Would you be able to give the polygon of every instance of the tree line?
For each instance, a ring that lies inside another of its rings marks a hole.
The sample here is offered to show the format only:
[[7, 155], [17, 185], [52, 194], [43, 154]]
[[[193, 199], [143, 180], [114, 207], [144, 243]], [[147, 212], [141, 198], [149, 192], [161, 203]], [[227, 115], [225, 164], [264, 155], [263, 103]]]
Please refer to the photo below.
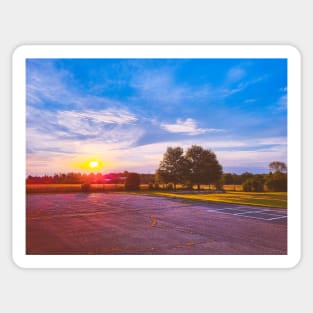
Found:
[[161, 189], [160, 185], [167, 189], [176, 190], [178, 183], [182, 189], [192, 190], [195, 184], [198, 191], [204, 185], [214, 185], [216, 190], [223, 190], [223, 185], [233, 185], [236, 191], [236, 185], [242, 185], [243, 190], [249, 192], [260, 192], [266, 189], [270, 191], [287, 191], [287, 167], [285, 163], [276, 161], [269, 163], [269, 173], [265, 174], [255, 174], [247, 172], [241, 174], [231, 173], [223, 173], [223, 169], [214, 152], [208, 149], [203, 149], [201, 146], [193, 145], [185, 151], [180, 147], [168, 147], [161, 160], [158, 168], [154, 174], [136, 173], [131, 173], [127, 171], [107, 174], [97, 173], [83, 174], [74, 172], [40, 176], [28, 176], [26, 180], [26, 184], [82, 184], [88, 189], [90, 184], [124, 184], [126, 190], [140, 190], [140, 184], [148, 184], [150, 189]]
[[168, 147], [156, 172], [156, 181], [162, 183], [168, 184], [169, 183], [173, 184], [173, 189], [176, 190], [177, 184], [182, 184], [192, 189], [194, 185], [197, 185], [197, 189], [200, 190], [200, 185], [205, 184], [214, 184], [218, 190], [220, 189], [221, 177], [223, 172], [222, 167], [218, 161], [214, 152], [202, 148], [201, 146], [193, 145], [184, 154], [183, 148], [179, 147]]
[[177, 184], [182, 184], [185, 189], [192, 189], [195, 184], [200, 191], [200, 185], [215, 185], [215, 190], [223, 190], [223, 185], [234, 185], [234, 190], [236, 185], [242, 185], [244, 191], [251, 192], [260, 192], [266, 189], [270, 191], [287, 191], [287, 167], [285, 163], [277, 161], [271, 162], [269, 166], [270, 173], [266, 174], [254, 174], [247, 172], [240, 175], [233, 173], [223, 173], [222, 167], [218, 161], [214, 152], [196, 145], [192, 145], [185, 154], [182, 147], [168, 147], [157, 170], [155, 179], [156, 183], [162, 183], [167, 185], [172, 189], [176, 190]]
[[[85, 183], [94, 184], [124, 184], [126, 180], [130, 173], [127, 171], [122, 172], [112, 173], [105, 174], [99, 173], [88, 173], [90, 174], [72, 172], [68, 173], [62, 173], [51, 175], [37, 176], [29, 175], [26, 180], [26, 184], [87, 184]], [[146, 184], [154, 182], [155, 174], [149, 174], [143, 173], [139, 175], [141, 183]]]

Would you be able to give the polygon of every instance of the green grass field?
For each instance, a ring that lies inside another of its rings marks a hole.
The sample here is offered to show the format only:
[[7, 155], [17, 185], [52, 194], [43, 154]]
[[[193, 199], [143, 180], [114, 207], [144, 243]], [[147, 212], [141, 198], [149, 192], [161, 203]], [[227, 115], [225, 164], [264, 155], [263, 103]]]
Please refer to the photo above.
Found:
[[[82, 191], [82, 189], [81, 184], [28, 184], [27, 183], [26, 188], [27, 193], [61, 193], [74, 192], [78, 192]], [[124, 189], [124, 185], [122, 184], [91, 184], [90, 190], [91, 192], [112, 191], [123, 191]]]
[[[252, 205], [279, 208], [287, 208], [287, 192], [250, 192], [234, 191], [234, 186], [224, 186], [226, 193], [183, 193], [159, 190], [148, 190], [148, 185], [141, 185], [141, 190], [137, 192], [131, 192], [134, 193], [145, 194], [150, 195], [184, 199], [192, 201], [203, 201], [228, 203]], [[27, 193], [57, 193], [78, 192], [82, 192], [81, 184], [27, 184], [26, 189]], [[111, 191], [120, 192], [126, 192], [123, 184], [91, 184], [90, 192], [107, 192]], [[237, 185], [235, 190], [242, 190], [241, 186]]]
[[287, 192], [234, 192], [230, 191], [223, 193], [210, 193], [206, 194], [200, 193], [180, 193], [166, 192], [156, 191], [154, 192], [149, 192], [149, 194], [168, 197], [184, 199], [194, 201], [217, 202], [227, 203], [242, 204], [260, 206], [278, 208], [287, 208]]

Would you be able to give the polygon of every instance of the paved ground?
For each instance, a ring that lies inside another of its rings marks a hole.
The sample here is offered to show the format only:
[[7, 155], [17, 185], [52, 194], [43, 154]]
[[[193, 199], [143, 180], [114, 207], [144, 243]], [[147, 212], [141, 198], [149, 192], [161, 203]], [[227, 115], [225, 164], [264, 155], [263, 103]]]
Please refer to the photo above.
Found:
[[286, 209], [270, 209], [243, 205], [221, 204], [209, 204], [188, 202], [181, 200], [147, 196], [112, 193], [75, 193], [71, 194], [37, 194], [27, 195], [27, 210], [26, 243], [27, 254], [184, 254], [261, 254], [287, 254], [287, 222]]

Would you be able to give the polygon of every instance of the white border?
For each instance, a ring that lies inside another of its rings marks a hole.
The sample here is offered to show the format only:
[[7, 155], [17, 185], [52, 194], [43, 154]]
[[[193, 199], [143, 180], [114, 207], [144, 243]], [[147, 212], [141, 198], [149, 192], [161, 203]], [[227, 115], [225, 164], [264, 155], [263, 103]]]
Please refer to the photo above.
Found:
[[[22, 268], [290, 268], [296, 266], [300, 260], [301, 254], [301, 136], [301, 57], [299, 52], [295, 47], [284, 45], [164, 45], [33, 45], [17, 47], [13, 55], [13, 102], [12, 155], [13, 161], [12, 178], [12, 254], [14, 262]], [[26, 99], [25, 82], [26, 70], [25, 66], [27, 58], [288, 58], [288, 64], [288, 223], [288, 255], [282, 255], [182, 255], [51, 255], [25, 255], [25, 223], [26, 219], [25, 200], [25, 182], [26, 164], [25, 133], [26, 129], [25, 118]]]

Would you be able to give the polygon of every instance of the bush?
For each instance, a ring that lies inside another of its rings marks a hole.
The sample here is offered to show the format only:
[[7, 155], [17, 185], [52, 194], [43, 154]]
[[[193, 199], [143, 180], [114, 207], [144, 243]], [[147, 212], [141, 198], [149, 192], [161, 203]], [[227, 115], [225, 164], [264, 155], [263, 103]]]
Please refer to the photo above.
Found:
[[268, 178], [266, 182], [266, 185], [269, 191], [283, 192], [287, 191], [287, 185], [288, 181], [287, 178], [287, 174], [278, 172], [277, 172], [273, 174], [271, 173], [268, 177]]
[[250, 178], [245, 181], [244, 182], [242, 186], [243, 187], [243, 191], [246, 192], [252, 192], [253, 190], [253, 180], [254, 179]]
[[252, 178], [248, 178], [243, 184], [243, 191], [248, 192], [263, 192], [264, 190], [264, 181], [262, 178], [258, 177], [254, 177]]
[[175, 190], [174, 189], [174, 185], [171, 183], [170, 183], [166, 185], [166, 190], [171, 191]]
[[157, 183], [154, 184], [154, 189], [157, 190], [161, 189], [160, 188], [159, 184]]
[[84, 192], [89, 192], [91, 188], [91, 184], [87, 183], [85, 183], [81, 185], [81, 190]]
[[128, 173], [125, 183], [125, 189], [128, 190], [139, 190], [140, 188], [140, 175], [137, 173]]

